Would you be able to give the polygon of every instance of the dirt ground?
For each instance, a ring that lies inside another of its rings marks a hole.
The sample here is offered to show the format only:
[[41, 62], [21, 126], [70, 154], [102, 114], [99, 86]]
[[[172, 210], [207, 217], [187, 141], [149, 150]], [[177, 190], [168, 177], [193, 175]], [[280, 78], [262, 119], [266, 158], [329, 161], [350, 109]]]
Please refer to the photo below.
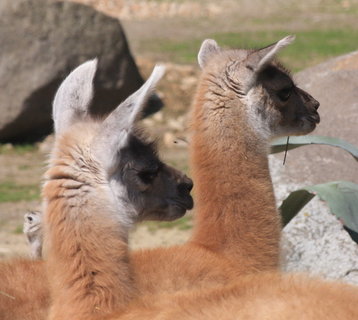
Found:
[[[261, 0], [240, 2], [231, 0], [219, 1], [172, 1], [76, 0], [93, 6], [99, 10], [121, 19], [127, 35], [131, 48], [144, 76], [148, 75], [155, 61], [167, 61], [168, 71], [158, 90], [166, 105], [165, 109], [143, 123], [160, 141], [162, 158], [182, 170], [188, 172], [186, 134], [187, 113], [194, 91], [199, 72], [198, 67], [191, 65], [177, 65], [169, 62], [171, 57], [149, 49], [152, 39], [179, 39], [204, 38], [209, 34], [217, 32], [239, 32], [261, 29], [278, 29], [288, 31], [315, 27], [323, 29], [331, 25], [339, 25], [343, 28], [349, 28], [357, 22], [356, 16], [349, 11], [358, 12], [356, 1], [343, 0], [339, 1], [328, 0], [298, 1], [289, 0], [285, 1]], [[21, 152], [11, 146], [2, 146], [0, 153], [0, 181], [30, 186], [35, 194], [40, 189], [41, 177], [44, 171], [46, 158], [51, 142], [51, 138], [35, 147]], [[0, 202], [0, 258], [23, 255], [27, 255], [29, 251], [22, 230], [23, 216], [26, 211], [40, 208], [40, 200], [30, 198], [26, 201]], [[171, 228], [145, 224], [138, 226], [131, 236], [130, 243], [133, 248], [153, 247], [161, 245], [170, 245], [184, 242], [190, 235], [190, 227], [183, 228], [180, 223]]]

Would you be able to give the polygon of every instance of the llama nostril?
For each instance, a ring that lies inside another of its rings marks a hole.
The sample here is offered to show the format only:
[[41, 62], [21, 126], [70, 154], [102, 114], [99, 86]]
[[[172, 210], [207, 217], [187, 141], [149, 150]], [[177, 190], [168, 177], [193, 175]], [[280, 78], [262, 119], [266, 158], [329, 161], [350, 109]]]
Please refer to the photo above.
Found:
[[193, 189], [193, 182], [191, 181], [187, 183], [187, 188], [189, 192]]
[[314, 104], [315, 111], [316, 110], [319, 108], [320, 104], [317, 100]]
[[192, 191], [193, 185], [193, 184], [191, 180], [190, 181], [184, 182], [178, 184], [178, 188], [179, 192], [184, 193], [190, 193], [191, 189]]

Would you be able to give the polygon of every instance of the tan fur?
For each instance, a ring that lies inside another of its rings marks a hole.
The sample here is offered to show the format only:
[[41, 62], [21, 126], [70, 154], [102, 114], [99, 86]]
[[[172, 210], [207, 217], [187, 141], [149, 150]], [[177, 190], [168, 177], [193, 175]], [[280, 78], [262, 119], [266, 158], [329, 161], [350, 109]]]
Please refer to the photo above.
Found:
[[47, 272], [51, 281], [52, 302], [49, 319], [99, 319], [128, 303], [133, 293], [133, 285], [128, 260], [127, 235], [115, 215], [109, 189], [106, 183], [106, 177], [100, 166], [88, 153], [91, 139], [96, 133], [96, 124], [83, 123], [76, 126], [64, 135], [57, 138], [55, 149], [52, 154], [49, 168], [45, 175], [46, 179], [43, 191], [43, 197], [46, 204], [44, 226], [46, 235], [45, 242]]
[[245, 320], [314, 320], [318, 319], [331, 320], [343, 319], [352, 320], [357, 319], [357, 310], [358, 296], [356, 287], [335, 283], [319, 281], [296, 275], [296, 276], [265, 272], [259, 274], [255, 274], [241, 277], [234, 283], [216, 288], [203, 290], [188, 290], [172, 295], [159, 295], [154, 298], [148, 297], [139, 303], [131, 304], [124, 312], [112, 317], [106, 318], [106, 320], [130, 320], [149, 319], [162, 320], [166, 319]]
[[[147, 319], [203, 319], [284, 320], [288, 319], [297, 320], [335, 320], [339, 319], [350, 320], [357, 319], [358, 313], [357, 309], [358, 295], [356, 287], [334, 282], [321, 281], [302, 276], [259, 273], [257, 274], [244, 276], [230, 282], [223, 286], [214, 286], [210, 289], [189, 289], [194, 286], [189, 284], [189, 278], [185, 289], [179, 290], [173, 286], [173, 279], [165, 279], [171, 282], [172, 294], [156, 292], [154, 286], [148, 290], [157, 294], [144, 295], [140, 301], [137, 300], [124, 311], [102, 319], [108, 320]], [[35, 275], [41, 268], [41, 262], [35, 262], [25, 261], [25, 266], [21, 263], [16, 264], [21, 270], [14, 269], [14, 263], [6, 266], [1, 265], [0, 272], [5, 271], [8, 275], [12, 272], [12, 280], [17, 276], [17, 281], [4, 285], [4, 278], [1, 282], [4, 291], [15, 296], [16, 300], [0, 296], [0, 318], [4, 320], [33, 320], [46, 319], [45, 315], [48, 303], [48, 292], [44, 283], [45, 277], [40, 281], [29, 282], [27, 278], [18, 279], [18, 274]], [[183, 278], [184, 274], [180, 273], [176, 278]], [[11, 308], [16, 308], [16, 313], [11, 312]], [[157, 269], [156, 278], [160, 281]], [[155, 282], [154, 278], [149, 280]], [[199, 276], [196, 272], [195, 276]]]
[[50, 302], [48, 286], [49, 287], [46, 275], [43, 261], [34, 261], [26, 259], [14, 259], [16, 260], [5, 261], [0, 264], [0, 320], [31, 320], [46, 319], [49, 303]]
[[[190, 193], [193, 182], [182, 173], [164, 164], [158, 159], [153, 145], [140, 137], [135, 124], [139, 113], [165, 70], [162, 66], [156, 66], [150, 77], [139, 90], [129, 97], [104, 119], [92, 120], [88, 114], [88, 110], [93, 92], [92, 83], [98, 61], [94, 60], [84, 63], [74, 70], [62, 83], [55, 96], [53, 107], [53, 114], [55, 129], [55, 143], [50, 156], [49, 166], [44, 178], [43, 195], [44, 213], [43, 227], [44, 233], [45, 268], [49, 285], [50, 307], [47, 319], [53, 320], [66, 319], [88, 320], [102, 319], [117, 310], [123, 309], [136, 294], [135, 285], [130, 267], [127, 241], [129, 228], [137, 221], [148, 219], [162, 219], [171, 220], [181, 216], [194, 205]], [[15, 290], [13, 297], [4, 292], [4, 297], [17, 300], [18, 295]], [[44, 315], [47, 308], [42, 308]]]
[[[193, 137], [191, 147], [191, 165], [195, 184], [196, 206], [196, 222], [192, 242], [202, 245], [214, 251], [219, 252], [232, 261], [242, 273], [272, 269], [278, 266], [280, 230], [280, 221], [276, 210], [274, 197], [269, 172], [267, 157], [267, 146], [258, 139], [254, 139], [241, 114], [242, 110], [236, 106], [229, 107], [233, 102], [227, 97], [220, 99], [204, 99], [211, 90], [210, 85], [210, 70], [203, 75], [198, 92], [192, 118]], [[213, 108], [213, 105], [222, 105], [222, 108]]]
[[[133, 269], [133, 276], [139, 296], [118, 312], [102, 319], [222, 319], [269, 320], [297, 319], [309, 320], [358, 319], [358, 289], [352, 286], [315, 280], [305, 277], [280, 274], [278, 270], [279, 228], [280, 221], [275, 206], [267, 162], [268, 141], [251, 127], [250, 110], [245, 102], [223, 84], [226, 80], [221, 69], [237, 55], [246, 56], [240, 52], [225, 52], [215, 58], [213, 63], [204, 70], [194, 104], [193, 117], [193, 140], [191, 152], [191, 163], [194, 172], [197, 216], [192, 240], [183, 246], [134, 252], [130, 256], [130, 264]], [[38, 281], [44, 271], [40, 263], [35, 271], [21, 270], [31, 283]], [[263, 91], [261, 86], [249, 96], [252, 101], [263, 99], [258, 93]], [[269, 104], [268, 109], [273, 114], [272, 118], [280, 120], [278, 111]], [[26, 319], [18, 316], [22, 307], [18, 305], [11, 319]], [[43, 295], [49, 291], [45, 282], [40, 291]], [[4, 281], [9, 282], [15, 278], [6, 276]], [[0, 310], [5, 305], [0, 302]]]

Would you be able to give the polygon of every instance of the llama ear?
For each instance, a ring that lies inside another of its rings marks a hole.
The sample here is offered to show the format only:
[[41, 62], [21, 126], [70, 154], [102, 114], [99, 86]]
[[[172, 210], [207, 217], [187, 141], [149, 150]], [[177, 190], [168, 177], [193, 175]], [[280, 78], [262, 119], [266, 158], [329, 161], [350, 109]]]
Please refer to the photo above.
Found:
[[253, 53], [249, 56], [248, 61], [248, 65], [257, 73], [263, 70], [274, 58], [277, 54], [277, 53], [295, 40], [295, 36], [294, 35], [290, 35], [271, 45], [267, 47], [257, 50], [253, 51]]
[[103, 121], [93, 146], [95, 151], [101, 158], [105, 157], [108, 165], [112, 165], [117, 156], [118, 150], [127, 144], [129, 137], [135, 126], [135, 123], [144, 106], [153, 92], [156, 85], [163, 75], [165, 70], [165, 67], [161, 65], [156, 65], [147, 81], [143, 84], [141, 88], [136, 91], [123, 102]]
[[209, 39], [205, 39], [207, 40], [204, 40], [200, 48], [198, 55], [198, 60], [199, 66], [203, 69], [207, 63], [211, 56], [220, 51], [220, 48], [215, 40]]
[[53, 104], [53, 116], [55, 131], [56, 134], [64, 131], [75, 122], [84, 118], [87, 113], [89, 106], [93, 96], [93, 80], [97, 67], [97, 59], [89, 61], [82, 64], [70, 73], [60, 86], [55, 96]]

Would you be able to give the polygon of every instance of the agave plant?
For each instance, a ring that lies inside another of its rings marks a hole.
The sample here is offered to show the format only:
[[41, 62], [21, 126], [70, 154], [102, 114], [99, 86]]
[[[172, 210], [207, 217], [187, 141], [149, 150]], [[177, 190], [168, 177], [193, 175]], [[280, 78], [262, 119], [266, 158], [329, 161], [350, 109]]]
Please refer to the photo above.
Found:
[[[282, 203], [279, 209], [281, 213], [284, 227], [311, 199], [317, 196], [327, 203], [332, 214], [336, 215], [342, 222], [353, 239], [357, 242], [358, 232], [358, 184], [347, 181], [334, 181], [327, 183], [309, 186], [300, 189], [292, 192], [288, 196]], [[308, 136], [291, 137], [288, 144], [286, 138], [281, 138], [274, 141], [271, 146], [271, 153], [276, 153], [307, 145], [316, 144], [323, 144], [338, 147], [348, 152], [358, 161], [358, 148], [342, 140], [336, 138], [321, 136], [310, 135]]]

